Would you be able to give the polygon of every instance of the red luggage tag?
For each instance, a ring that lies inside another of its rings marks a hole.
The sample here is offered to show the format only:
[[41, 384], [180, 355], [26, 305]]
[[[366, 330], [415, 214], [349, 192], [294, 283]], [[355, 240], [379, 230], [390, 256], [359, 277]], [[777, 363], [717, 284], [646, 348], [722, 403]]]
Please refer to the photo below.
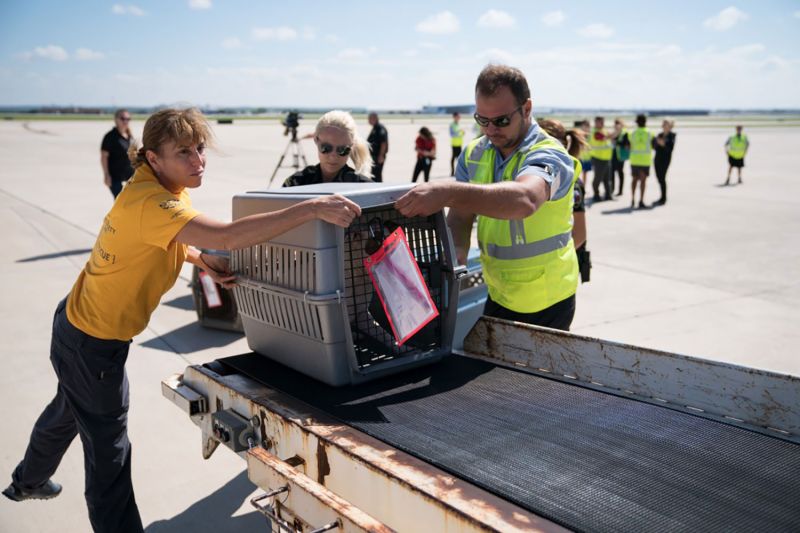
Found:
[[385, 238], [377, 251], [364, 259], [364, 265], [371, 279], [390, 324], [398, 345], [401, 346], [439, 314], [428, 289], [418, 265], [414, 258], [402, 228], [398, 227]]

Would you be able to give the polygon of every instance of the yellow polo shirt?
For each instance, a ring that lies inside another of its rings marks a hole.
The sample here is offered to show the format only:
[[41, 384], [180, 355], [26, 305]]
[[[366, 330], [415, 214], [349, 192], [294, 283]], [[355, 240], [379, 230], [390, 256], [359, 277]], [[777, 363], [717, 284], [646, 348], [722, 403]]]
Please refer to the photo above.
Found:
[[161, 298], [175, 283], [187, 255], [187, 246], [172, 241], [185, 224], [201, 213], [194, 210], [187, 190], [174, 194], [165, 189], [157, 180], [150, 167], [145, 163], [139, 167], [106, 216], [88, 262], [79, 276], [68, 298], [67, 317], [73, 325], [88, 334], [101, 339], [128, 340], [143, 331]]

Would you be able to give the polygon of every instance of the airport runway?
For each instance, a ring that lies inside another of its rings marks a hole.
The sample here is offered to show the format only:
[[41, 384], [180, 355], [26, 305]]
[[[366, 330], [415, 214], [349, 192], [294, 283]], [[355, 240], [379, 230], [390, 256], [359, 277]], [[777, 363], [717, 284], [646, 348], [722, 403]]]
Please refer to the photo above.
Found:
[[[799, 162], [800, 127], [762, 127], [746, 129], [752, 145], [744, 171], [744, 185], [722, 187], [728, 163], [722, 146], [733, 128], [685, 128], [677, 121], [677, 145], [669, 173], [669, 203], [660, 208], [630, 211], [629, 168], [624, 197], [590, 206], [588, 213], [589, 248], [593, 259], [592, 281], [579, 287], [574, 331], [585, 335], [800, 375], [800, 359], [793, 353], [800, 341], [800, 238], [800, 182], [795, 175]], [[56, 381], [48, 359], [50, 328], [54, 306], [69, 290], [85, 260], [112, 197], [101, 181], [99, 142], [112, 122], [77, 121], [5, 122], [0, 122], [0, 220], [4, 234], [0, 251], [0, 279], [3, 284], [0, 327], [4, 346], [0, 360], [0, 413], [7, 426], [0, 439], [0, 481], [4, 487], [24, 450], [34, 420], [54, 394]], [[225, 449], [206, 462], [201, 458], [199, 430], [160, 394], [160, 380], [188, 365], [248, 351], [243, 336], [199, 328], [191, 303], [188, 267], [154, 314], [148, 329], [134, 340], [127, 365], [131, 387], [130, 436], [133, 446], [133, 477], [141, 515], [148, 531], [250, 531], [264, 524], [261, 516], [251, 512], [246, 500], [253, 489], [244, 472], [244, 462]], [[191, 193], [195, 207], [212, 216], [229, 220], [232, 194], [264, 187], [288, 141], [278, 124], [270, 121], [237, 121], [230, 125], [214, 125], [219, 145], [210, 154], [203, 187]], [[80, 444], [73, 443], [54, 478], [65, 486], [63, 494], [53, 501], [16, 504], [0, 497], [0, 531], [29, 532], [49, 531], [80, 532], [90, 530], [83, 495], [83, 459]], [[433, 179], [445, 179], [449, 172], [448, 120], [385, 119], [391, 140], [385, 173], [387, 183], [408, 183], [414, 164], [414, 140], [420, 125], [430, 126], [437, 138], [440, 156], [433, 165]], [[659, 198], [654, 174], [647, 181], [647, 203]], [[310, 163], [316, 162], [313, 142], [302, 141]], [[301, 123], [300, 135], [312, 131], [312, 120]], [[133, 122], [134, 134], [141, 135], [142, 122]], [[293, 172], [289, 167], [278, 174], [281, 179]], [[362, 120], [361, 131], [366, 136], [369, 127]]]

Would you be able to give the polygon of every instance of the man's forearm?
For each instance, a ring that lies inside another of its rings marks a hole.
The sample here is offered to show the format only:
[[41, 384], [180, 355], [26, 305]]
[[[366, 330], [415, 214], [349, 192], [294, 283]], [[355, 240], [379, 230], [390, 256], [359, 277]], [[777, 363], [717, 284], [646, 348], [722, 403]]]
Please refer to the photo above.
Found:
[[529, 184], [513, 181], [483, 185], [456, 182], [449, 184], [447, 206], [465, 212], [473, 213], [499, 219], [521, 219], [532, 215], [547, 198], [546, 182], [540, 180], [545, 187], [537, 184], [536, 190]]

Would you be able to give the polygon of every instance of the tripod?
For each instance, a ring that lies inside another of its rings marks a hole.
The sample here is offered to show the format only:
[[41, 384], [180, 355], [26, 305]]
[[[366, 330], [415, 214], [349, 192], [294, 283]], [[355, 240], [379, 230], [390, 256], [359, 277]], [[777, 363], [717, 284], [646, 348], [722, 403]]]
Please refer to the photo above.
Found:
[[287, 131], [291, 131], [291, 138], [271, 176], [268, 184], [268, 188], [270, 187], [279, 169], [284, 167], [282, 166], [287, 154], [292, 153], [292, 163], [290, 166], [296, 170], [300, 170], [300, 160], [302, 159], [304, 169], [308, 165], [302, 146], [299, 142], [297, 136], [297, 129], [296, 128], [287, 128]]

